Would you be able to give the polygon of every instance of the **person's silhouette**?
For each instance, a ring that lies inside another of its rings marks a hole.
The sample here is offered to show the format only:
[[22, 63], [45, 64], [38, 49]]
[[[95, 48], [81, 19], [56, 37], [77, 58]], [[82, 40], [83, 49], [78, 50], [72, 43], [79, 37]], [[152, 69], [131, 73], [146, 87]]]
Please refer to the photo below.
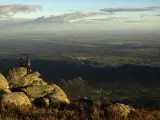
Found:
[[25, 62], [25, 64], [27, 69], [27, 73], [28, 73], [32, 72], [31, 67], [31, 61], [28, 55]]
[[20, 58], [20, 64], [19, 62], [20, 67], [26, 67], [27, 69], [27, 73], [28, 73], [32, 72], [31, 67], [31, 61], [28, 55], [25, 60], [22, 56], [22, 58]]
[[22, 58], [20, 58], [19, 65], [21, 67], [25, 67], [24, 59]]

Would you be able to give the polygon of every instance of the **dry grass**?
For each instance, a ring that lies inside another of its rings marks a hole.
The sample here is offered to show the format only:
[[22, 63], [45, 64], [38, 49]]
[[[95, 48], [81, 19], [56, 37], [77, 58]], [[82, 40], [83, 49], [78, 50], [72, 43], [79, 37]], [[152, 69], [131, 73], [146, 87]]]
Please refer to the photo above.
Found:
[[42, 108], [37, 108], [35, 107], [27, 111], [17, 110], [10, 110], [7, 108], [5, 108], [1, 109], [0, 116], [0, 120], [160, 120], [160, 112], [159, 110], [145, 109], [137, 109], [129, 114], [127, 118], [123, 118], [123, 117], [120, 118], [118, 114], [108, 114], [107, 110], [105, 108], [101, 109], [97, 109], [94, 105], [87, 109], [81, 104], [77, 104], [77, 106], [69, 109], [47, 108], [48, 109]]

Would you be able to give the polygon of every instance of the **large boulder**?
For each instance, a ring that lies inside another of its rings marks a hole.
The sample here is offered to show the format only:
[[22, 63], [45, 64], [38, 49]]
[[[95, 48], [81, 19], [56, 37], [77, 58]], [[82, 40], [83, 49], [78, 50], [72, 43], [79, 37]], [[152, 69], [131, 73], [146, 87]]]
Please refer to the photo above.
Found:
[[53, 92], [55, 88], [51, 85], [35, 85], [33, 86], [28, 87], [24, 88], [21, 88], [21, 91], [25, 93], [32, 101], [36, 99], [37, 98], [43, 97], [47, 95], [52, 93]]
[[[59, 104], [63, 103], [67, 104], [71, 102], [70, 101], [64, 92], [61, 88], [54, 84], [49, 85], [40, 78], [40, 74], [39, 72], [35, 72], [33, 73], [27, 74], [27, 69], [23, 67], [18, 67], [20, 68], [14, 68], [10, 69], [6, 75], [6, 77], [9, 83], [9, 87], [10, 87], [12, 91], [17, 92], [21, 92], [25, 93], [25, 94], [29, 99], [32, 103], [39, 101], [43, 103], [47, 106], [55, 104]], [[4, 91], [3, 91], [4, 93], [6, 92]]]
[[39, 79], [40, 73], [39, 72], [35, 72], [24, 76], [17, 80], [14, 80], [10, 82], [10, 87], [13, 88], [18, 88], [22, 87], [31, 86], [33, 84], [35, 83], [33, 82], [37, 82], [41, 84], [42, 80], [43, 81], [40, 77]]
[[0, 73], [0, 95], [11, 93], [11, 89], [10, 91], [8, 83], [5, 77]]
[[119, 118], [117, 119], [127, 118], [130, 112], [135, 110], [134, 109], [134, 108], [131, 107], [123, 104], [117, 103], [116, 104], [112, 104], [107, 107], [107, 111], [109, 115], [109, 116], [113, 117], [110, 119], [114, 119], [114, 117]]
[[57, 105], [62, 104], [69, 104], [70, 102], [70, 101], [67, 96], [62, 89], [58, 86], [54, 84], [51, 85], [55, 88], [54, 89], [52, 93], [52, 94], [47, 95], [45, 98], [47, 98], [49, 100], [49, 104], [52, 106], [56, 105], [59, 104]]
[[27, 68], [23, 67], [19, 67], [15, 68], [12, 68], [7, 71], [6, 76], [6, 77], [9, 82], [15, 80], [17, 80], [26, 75], [27, 75]]
[[30, 108], [32, 107], [32, 105], [29, 99], [24, 93], [20, 92], [13, 92], [15, 93], [6, 94], [2, 95], [1, 98], [1, 105], [2, 105], [9, 108], [17, 108], [22, 109], [25, 108], [23, 109]]
[[32, 86], [31, 85], [36, 83], [37, 86], [37, 84], [41, 85], [45, 85], [46, 83], [40, 78], [38, 77], [40, 77], [40, 73], [39, 72], [35, 72], [33, 73], [27, 74], [27, 69], [23, 67], [19, 67], [21, 68], [16, 68], [10, 69], [6, 76], [7, 76], [7, 80], [8, 80], [10, 88], [20, 88], [28, 86]]
[[8, 89], [9, 87], [8, 83], [5, 77], [0, 73], [0, 89]]
[[64, 92], [61, 88], [54, 84], [50, 84], [52, 85], [39, 85], [31, 86], [26, 88], [22, 88], [21, 91], [22, 91], [29, 97], [31, 101], [37, 100], [39, 97], [39, 99], [47, 101], [47, 105], [48, 104], [48, 100], [50, 105], [56, 104], [59, 103], [57, 104], [66, 103], [66, 104], [70, 103], [70, 101]]

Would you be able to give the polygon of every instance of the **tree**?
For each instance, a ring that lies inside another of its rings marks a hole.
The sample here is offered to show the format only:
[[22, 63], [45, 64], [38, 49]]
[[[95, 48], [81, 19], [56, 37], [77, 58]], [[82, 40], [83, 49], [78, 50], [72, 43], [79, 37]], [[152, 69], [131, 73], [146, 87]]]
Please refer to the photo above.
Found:
[[89, 85], [88, 82], [89, 81], [84, 80], [80, 77], [78, 77], [72, 80], [66, 80], [68, 81], [64, 80], [61, 80], [61, 85], [60, 85], [61, 87], [65, 92], [68, 96], [69, 98], [75, 100], [73, 99], [78, 99], [82, 97], [87, 97], [89, 96], [92, 89]]

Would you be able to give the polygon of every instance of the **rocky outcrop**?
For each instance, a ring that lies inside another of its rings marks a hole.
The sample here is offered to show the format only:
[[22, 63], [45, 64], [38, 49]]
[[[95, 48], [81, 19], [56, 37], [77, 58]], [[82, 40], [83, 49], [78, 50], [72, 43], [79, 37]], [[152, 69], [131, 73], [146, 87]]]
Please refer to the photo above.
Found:
[[69, 104], [70, 102], [70, 101], [67, 96], [61, 88], [54, 84], [52, 85], [54, 88], [53, 92], [45, 97], [46, 98], [48, 99], [51, 106], [55, 105], [56, 104], [64, 104], [62, 103]]
[[9, 71], [5, 73], [7, 74], [5, 75], [9, 83], [12, 81], [14, 81], [18, 80], [22, 77], [26, 75], [27, 75], [27, 68], [23, 67], [19, 67], [15, 68], [12, 68], [8, 70]]
[[[109, 115], [110, 114], [113, 116], [111, 117], [117, 117], [117, 115], [119, 119], [126, 118], [127, 118], [130, 112], [135, 110], [131, 107], [123, 104], [117, 103], [116, 104], [112, 104], [107, 107], [107, 111]], [[113, 119], [115, 118], [111, 118]]]
[[5, 77], [0, 73], [0, 89], [8, 89], [9, 87], [8, 83]]
[[4, 76], [0, 73], [0, 95], [7, 94], [11, 93], [11, 89], [10, 91], [8, 82]]
[[[29, 97], [31, 101], [35, 101], [34, 100], [39, 98], [43, 100], [46, 104], [46, 100], [47, 102], [48, 100], [50, 105], [57, 104], [66, 103], [66, 104], [70, 103], [70, 101], [66, 95], [61, 88], [54, 84], [50, 84], [52, 85], [38, 85], [32, 86], [25, 88], [20, 89]], [[48, 102], [47, 103], [48, 105]]]
[[2, 105], [9, 108], [14, 108], [12, 107], [16, 108], [20, 109], [19, 108], [21, 109], [30, 108], [32, 107], [32, 105], [30, 101], [26, 95], [24, 93], [20, 92], [13, 92], [15, 93], [6, 94], [2, 95], [1, 98], [1, 105]]
[[10, 82], [10, 87], [13, 88], [18, 88], [22, 87], [31, 86], [33, 84], [35, 83], [33, 82], [38, 82], [40, 86], [43, 81], [40, 77], [39, 79], [40, 73], [36, 72], [34, 72], [34, 73], [26, 75], [15, 81], [14, 80]]
[[33, 85], [35, 86], [25, 87], [27, 88], [22, 88], [21, 91], [22, 91], [30, 98], [34, 100], [34, 99], [46, 96], [47, 95], [52, 93], [54, 89], [55, 88], [51, 85]]
[[[44, 104], [48, 107], [53, 105], [55, 104], [59, 104], [63, 103], [67, 104], [71, 102], [70, 101], [64, 92], [61, 88], [54, 84], [50, 84], [50, 85], [43, 81], [41, 77], [40, 79], [40, 74], [39, 72], [35, 72], [28, 74], [27, 73], [27, 69], [24, 67], [19, 67], [10, 69], [9, 70], [5, 75], [7, 79], [6, 81], [5, 77], [4, 76], [0, 74], [0, 90], [1, 98], [2, 98], [1, 102], [7, 105], [10, 103], [13, 103], [20, 107], [22, 104], [22, 106], [25, 105], [25, 99], [27, 105], [31, 106], [31, 102], [34, 105], [38, 104], [36, 103]], [[12, 92], [10, 91], [11, 88]], [[7, 80], [9, 81], [7, 83]], [[3, 86], [1, 85], [2, 83], [3, 85]], [[2, 87], [3, 89], [3, 90], [1, 89]], [[9, 99], [10, 96], [10, 101]], [[9, 103], [6, 102], [8, 101]], [[10, 89], [8, 89], [9, 87]]]
[[7, 79], [9, 83], [10, 88], [19, 88], [23, 87], [30, 86], [33, 84], [34, 86], [35, 82], [37, 86], [37, 84], [41, 85], [45, 85], [48, 83], [45, 83], [40, 77], [39, 79], [40, 74], [39, 72], [35, 72], [30, 74], [27, 74], [26, 68], [20, 67], [22, 68], [16, 68], [10, 69], [6, 76]]
[[27, 75], [27, 69], [24, 67], [20, 67], [16, 68], [12, 68], [7, 71], [9, 72], [6, 72], [6, 76], [5, 74], [7, 81], [8, 79], [9, 87], [12, 88], [17, 87], [17, 85], [19, 82], [20, 78], [21, 78], [26, 75]]

